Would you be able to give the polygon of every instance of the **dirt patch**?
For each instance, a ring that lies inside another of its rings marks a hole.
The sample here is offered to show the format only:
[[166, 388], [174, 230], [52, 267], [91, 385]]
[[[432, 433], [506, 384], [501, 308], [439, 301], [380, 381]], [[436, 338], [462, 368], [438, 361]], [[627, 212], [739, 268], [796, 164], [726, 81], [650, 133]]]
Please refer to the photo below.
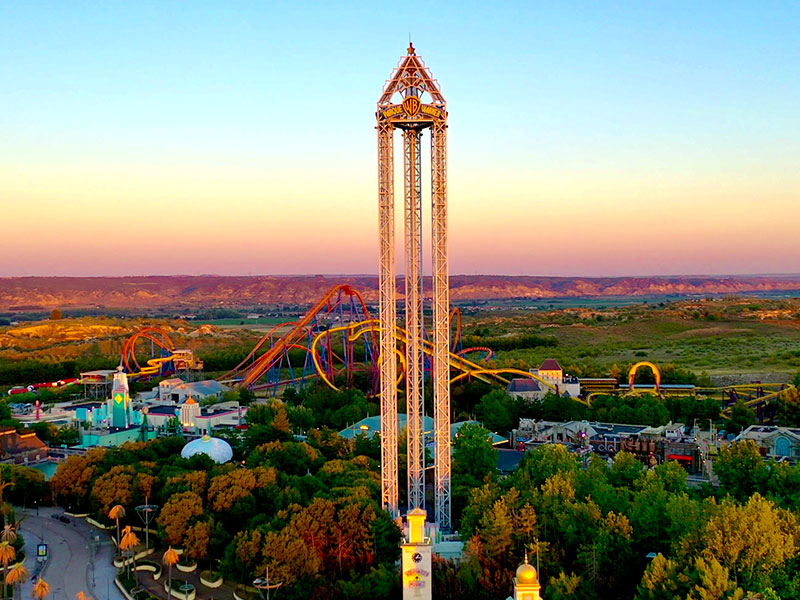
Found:
[[712, 374], [710, 377], [715, 386], [722, 386], [748, 384], [753, 382], [770, 383], [790, 383], [792, 378], [791, 374], [770, 372], [742, 372], [740, 373], [718, 374]]
[[747, 328], [742, 328], [719, 326], [711, 327], [691, 329], [668, 337], [672, 339], [710, 337], [718, 337], [742, 335], [754, 335], [754, 330]]

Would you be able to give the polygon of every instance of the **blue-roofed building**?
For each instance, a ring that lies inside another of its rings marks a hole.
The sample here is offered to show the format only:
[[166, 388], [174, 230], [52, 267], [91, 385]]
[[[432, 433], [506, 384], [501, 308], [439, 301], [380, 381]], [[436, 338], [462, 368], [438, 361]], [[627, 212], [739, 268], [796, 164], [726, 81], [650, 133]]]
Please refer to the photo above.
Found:
[[[362, 433], [369, 437], [379, 433], [381, 425], [379, 415], [365, 418], [339, 432], [340, 436], [347, 439], [353, 439]], [[433, 428], [434, 424], [432, 418], [425, 416], [424, 421], [425, 436], [428, 442], [426, 445], [432, 448]], [[451, 439], [454, 439], [457, 432], [462, 426], [468, 423], [477, 424], [481, 424], [476, 421], [463, 421], [451, 424]], [[398, 416], [398, 432], [403, 430], [406, 426], [407, 422], [407, 415], [401, 412]], [[493, 433], [491, 435], [493, 445], [504, 444], [508, 439]]]
[[[369, 437], [381, 432], [380, 415], [375, 416], [367, 417], [339, 432], [340, 436], [347, 439], [353, 439], [362, 433]], [[424, 421], [425, 436], [433, 434], [433, 418], [425, 416]], [[398, 432], [405, 428], [407, 424], [407, 415], [404, 413], [398, 413]]]
[[165, 379], [159, 383], [159, 399], [162, 401], [168, 401], [180, 404], [191, 398], [197, 401], [214, 395], [218, 400], [229, 388], [215, 380], [207, 380], [192, 382], [185, 382], [177, 378]]
[[549, 388], [547, 388], [534, 379], [521, 377], [519, 378], [513, 378], [508, 385], [506, 391], [509, 396], [522, 398], [529, 401], [542, 399], [545, 395]]

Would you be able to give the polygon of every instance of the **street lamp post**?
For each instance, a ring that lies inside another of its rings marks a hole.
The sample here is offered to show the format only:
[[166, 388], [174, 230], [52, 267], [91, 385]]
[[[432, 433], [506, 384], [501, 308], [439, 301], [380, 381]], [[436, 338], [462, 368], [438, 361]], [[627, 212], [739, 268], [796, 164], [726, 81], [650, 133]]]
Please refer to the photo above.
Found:
[[146, 550], [149, 549], [149, 524], [153, 519], [159, 507], [158, 505], [146, 503], [147, 504], [136, 506], [135, 509], [143, 523], [145, 528], [146, 544]]
[[[269, 600], [271, 590], [276, 589], [282, 586], [284, 582], [271, 582], [269, 578], [269, 569], [267, 565], [266, 570], [266, 574], [265, 578], [256, 578], [253, 582], [253, 587], [259, 590], [262, 598]], [[266, 596], [264, 593], [266, 590]]]

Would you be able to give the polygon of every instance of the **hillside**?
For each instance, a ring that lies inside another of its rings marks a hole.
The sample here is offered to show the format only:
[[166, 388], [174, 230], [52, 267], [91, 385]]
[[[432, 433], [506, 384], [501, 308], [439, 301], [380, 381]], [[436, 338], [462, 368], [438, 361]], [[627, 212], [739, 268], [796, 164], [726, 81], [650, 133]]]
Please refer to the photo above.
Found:
[[[23, 323], [15, 327], [0, 327], [0, 361], [36, 360], [55, 362], [90, 357], [119, 357], [124, 342], [130, 335], [146, 326], [157, 326], [168, 334], [177, 347], [188, 347], [197, 352], [233, 347], [248, 347], [255, 343], [257, 335], [244, 329], [220, 328], [208, 324], [199, 325], [181, 321], [82, 317], [71, 319]], [[149, 343], [143, 341], [140, 346], [149, 348]]]
[[[92, 278], [46, 277], [0, 278], [0, 311], [24, 311], [87, 307], [141, 309], [172, 307], [252, 306], [259, 304], [309, 304], [320, 298], [329, 288], [338, 283], [347, 283], [359, 290], [368, 302], [377, 302], [377, 276], [224, 276], [202, 275], [195, 276], [97, 277]], [[574, 278], [518, 276], [456, 275], [451, 278], [451, 296], [453, 301], [522, 298], [539, 299], [543, 298], [711, 294], [737, 294], [755, 292], [800, 290], [800, 276], [670, 277]], [[430, 291], [430, 281], [426, 281], [426, 289]]]

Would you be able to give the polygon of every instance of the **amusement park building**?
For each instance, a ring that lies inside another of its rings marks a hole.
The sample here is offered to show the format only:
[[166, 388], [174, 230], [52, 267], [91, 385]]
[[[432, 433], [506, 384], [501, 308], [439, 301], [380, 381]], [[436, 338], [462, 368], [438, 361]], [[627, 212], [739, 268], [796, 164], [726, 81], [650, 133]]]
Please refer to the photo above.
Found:
[[507, 386], [506, 391], [511, 398], [518, 397], [528, 401], [540, 400], [545, 396], [546, 390], [537, 380], [521, 377], [519, 378], [513, 378]]
[[4, 428], [0, 430], [0, 450], [3, 462], [13, 462], [18, 464], [41, 460], [47, 457], [48, 451], [47, 445], [40, 440], [33, 431], [29, 432], [18, 433], [15, 428]]
[[168, 401], [180, 404], [186, 402], [190, 397], [197, 401], [213, 396], [219, 399], [229, 388], [221, 384], [215, 380], [207, 380], [192, 382], [185, 382], [178, 378], [165, 379], [159, 383], [159, 399], [163, 401]]
[[758, 425], [752, 425], [742, 432], [736, 437], [734, 441], [752, 440], [761, 448], [766, 457], [795, 461], [800, 461], [800, 429]]
[[209, 434], [214, 428], [225, 427], [236, 427], [242, 423], [247, 411], [247, 407], [239, 407], [237, 403], [228, 403], [207, 407], [201, 407], [193, 401], [185, 403], [179, 407], [173, 406], [153, 406], [148, 408], [147, 417], [148, 426], [158, 428], [166, 426], [170, 420], [177, 416], [184, 429], [197, 434]]
[[[549, 384], [558, 389], [559, 394], [577, 398], [581, 393], [581, 386], [578, 378], [565, 373], [556, 359], [549, 358], [544, 360], [538, 369], [531, 369], [530, 373], [540, 378]], [[537, 380], [522, 377], [512, 379], [506, 390], [510, 397], [520, 397], [528, 401], [541, 400], [551, 388]]]
[[[363, 433], [367, 436], [370, 437], [380, 432], [380, 416], [374, 416], [372, 417], [367, 417], [343, 430], [339, 432], [340, 436], [347, 439], [352, 439]], [[451, 439], [455, 438], [459, 429], [466, 424], [481, 424], [476, 421], [462, 421], [453, 423], [450, 428], [451, 432]], [[433, 420], [431, 417], [425, 417], [425, 431], [426, 441], [431, 441], [427, 438], [432, 438]], [[407, 414], [398, 413], [398, 432], [403, 430], [406, 426], [407, 418]], [[492, 432], [491, 437], [492, 444], [495, 445], [506, 443], [507, 439]]]
[[511, 432], [511, 446], [520, 449], [528, 449], [551, 443], [562, 444], [580, 453], [593, 452], [611, 456], [621, 451], [630, 452], [647, 465], [668, 460], [674, 460], [682, 464], [692, 473], [700, 469], [700, 442], [692, 435], [687, 435], [685, 426], [679, 423], [656, 427], [640, 425], [578, 421], [561, 422], [536, 421], [529, 419], [521, 419], [518, 428]]

